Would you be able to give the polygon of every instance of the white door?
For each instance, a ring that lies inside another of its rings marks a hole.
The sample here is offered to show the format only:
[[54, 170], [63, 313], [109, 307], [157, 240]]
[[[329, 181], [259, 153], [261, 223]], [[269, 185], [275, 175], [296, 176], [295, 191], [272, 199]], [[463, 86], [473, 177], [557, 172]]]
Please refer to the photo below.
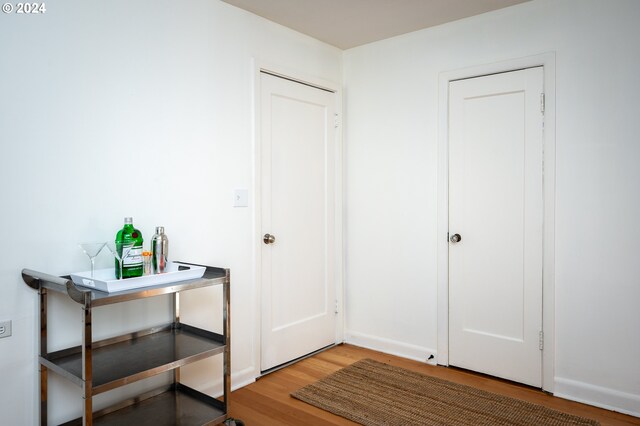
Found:
[[335, 184], [336, 164], [335, 93], [261, 73], [261, 221], [262, 227], [261, 238], [267, 234], [271, 235], [273, 242], [267, 237], [262, 246], [262, 297], [261, 370], [264, 371], [335, 343], [336, 335], [335, 243]]
[[540, 387], [542, 378], [542, 360], [540, 344], [542, 321], [543, 189], [543, 116], [541, 104], [543, 89], [543, 69], [540, 67], [451, 82], [449, 88], [449, 174], [449, 364]]

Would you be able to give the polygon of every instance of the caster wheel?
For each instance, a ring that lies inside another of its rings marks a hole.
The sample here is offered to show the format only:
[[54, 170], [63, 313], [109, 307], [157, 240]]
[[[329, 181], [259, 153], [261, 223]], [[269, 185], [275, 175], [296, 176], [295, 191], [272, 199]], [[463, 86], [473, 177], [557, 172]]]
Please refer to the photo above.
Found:
[[245, 424], [242, 420], [230, 418], [230, 419], [225, 420], [224, 425], [227, 426], [245, 426]]

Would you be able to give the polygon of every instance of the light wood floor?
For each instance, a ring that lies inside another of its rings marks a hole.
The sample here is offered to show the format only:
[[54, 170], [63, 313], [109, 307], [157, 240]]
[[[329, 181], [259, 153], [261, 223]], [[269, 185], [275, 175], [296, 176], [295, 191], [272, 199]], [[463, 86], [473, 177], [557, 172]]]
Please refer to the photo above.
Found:
[[244, 421], [247, 426], [291, 425], [301, 426], [355, 425], [357, 424], [297, 400], [289, 396], [290, 393], [362, 358], [369, 358], [455, 382], [472, 386], [488, 391], [528, 401], [573, 414], [598, 420], [604, 425], [640, 425], [640, 418], [633, 417], [554, 397], [532, 388], [470, 372], [452, 368], [430, 366], [419, 362], [349, 345], [340, 345], [263, 377], [251, 385], [232, 392], [230, 399], [230, 416]]

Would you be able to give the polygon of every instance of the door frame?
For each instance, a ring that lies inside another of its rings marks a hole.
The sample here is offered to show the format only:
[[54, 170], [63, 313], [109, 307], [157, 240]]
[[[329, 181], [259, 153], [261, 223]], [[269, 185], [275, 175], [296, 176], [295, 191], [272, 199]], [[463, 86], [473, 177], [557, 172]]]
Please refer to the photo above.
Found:
[[337, 116], [338, 129], [336, 133], [335, 148], [335, 204], [335, 283], [336, 287], [337, 311], [335, 337], [335, 344], [344, 342], [344, 307], [343, 216], [343, 194], [342, 89], [339, 83], [327, 80], [279, 65], [252, 58], [252, 90], [253, 94], [252, 105], [253, 122], [251, 131], [252, 135], [253, 190], [251, 195], [252, 203], [253, 280], [255, 284], [255, 296], [253, 310], [255, 312], [253, 344], [253, 354], [254, 378], [261, 377], [261, 352], [262, 344], [261, 340], [262, 298], [262, 219], [261, 215], [262, 207], [261, 193], [262, 177], [261, 157], [262, 153], [261, 128], [261, 72], [335, 93], [336, 102], [335, 109]]
[[438, 107], [439, 111], [438, 132], [437, 251], [437, 364], [447, 366], [449, 362], [449, 275], [448, 268], [449, 250], [448, 233], [449, 201], [448, 197], [449, 161], [449, 83], [453, 81], [541, 66], [544, 74], [545, 111], [543, 141], [543, 209], [543, 308], [542, 317], [544, 340], [544, 348], [542, 352], [542, 389], [552, 393], [554, 389], [555, 343], [555, 109], [556, 105], [555, 92], [555, 51], [542, 54], [443, 72], [439, 76], [439, 94]]

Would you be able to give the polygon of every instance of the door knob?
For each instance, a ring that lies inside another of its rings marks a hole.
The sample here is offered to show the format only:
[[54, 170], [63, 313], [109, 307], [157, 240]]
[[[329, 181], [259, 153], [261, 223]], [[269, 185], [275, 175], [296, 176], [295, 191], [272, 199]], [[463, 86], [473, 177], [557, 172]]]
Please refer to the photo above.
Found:
[[267, 233], [267, 234], [264, 235], [263, 240], [265, 244], [273, 244], [275, 241], [275, 236], [272, 235]]
[[453, 243], [456, 243], [461, 241], [461, 236], [459, 234], [455, 234], [450, 237], [450, 241]]

